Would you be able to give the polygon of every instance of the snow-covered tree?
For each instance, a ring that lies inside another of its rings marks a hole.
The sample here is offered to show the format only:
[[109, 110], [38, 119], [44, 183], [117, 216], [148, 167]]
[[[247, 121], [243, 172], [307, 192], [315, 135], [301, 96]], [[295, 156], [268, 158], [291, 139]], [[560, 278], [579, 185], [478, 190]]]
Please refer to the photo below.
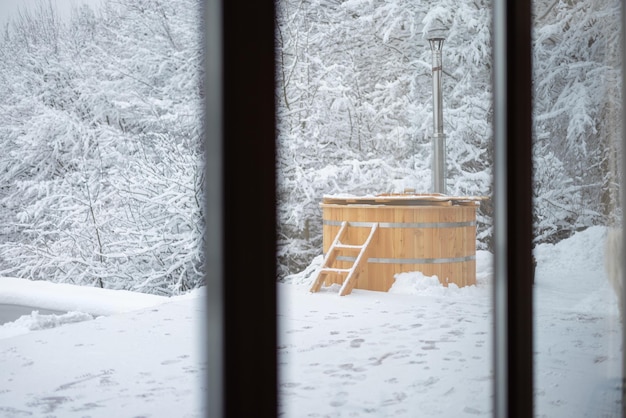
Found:
[[[313, 0], [302, 1], [284, 0], [280, 1], [276, 36], [279, 163], [279, 267], [282, 275], [300, 270], [321, 250], [321, 215], [319, 204], [324, 194], [349, 193], [358, 194], [400, 192], [409, 187], [427, 193], [430, 188], [430, 139], [432, 132], [431, 53], [427, 39], [434, 24], [446, 29], [444, 92], [446, 132], [450, 150], [449, 185], [451, 193], [484, 195], [490, 192], [489, 156], [491, 140], [490, 117], [490, 14], [487, 2], [439, 2], [437, 8], [427, 2], [351, 0], [347, 1]], [[489, 235], [487, 222], [482, 237], [487, 244]]]
[[[432, 130], [430, 51], [427, 40], [431, 34], [444, 36], [443, 61], [444, 130], [447, 138], [449, 194], [461, 195], [489, 195], [491, 191], [492, 141], [491, 59], [491, 2], [478, 0], [396, 1], [367, 0], [282, 0], [279, 4], [277, 36], [278, 168], [279, 188], [280, 264], [282, 274], [298, 271], [321, 250], [321, 213], [318, 206], [323, 194], [400, 192], [407, 186], [426, 193], [430, 186], [430, 137]], [[618, 181], [621, 171], [621, 66], [620, 49], [621, 35], [619, 2], [543, 0], [534, 2], [533, 58], [534, 66], [534, 177], [536, 242], [553, 242], [590, 225], [612, 223], [619, 212]], [[490, 247], [492, 207], [488, 201], [479, 210], [478, 246]]]
[[573, 232], [592, 225], [611, 223], [618, 210], [618, 195], [617, 184], [622, 126], [620, 118], [621, 108], [621, 61], [620, 46], [621, 40], [620, 1], [568, 1], [540, 2], [535, 7], [533, 54], [534, 69], [535, 195], [536, 238], [538, 242], [553, 241], [569, 236]]
[[6, 275], [165, 294], [196, 288], [203, 280], [202, 153], [201, 56], [200, 6], [197, 0], [177, 0], [172, 2], [119, 0], [104, 2], [97, 13], [85, 6], [77, 9], [68, 23], [55, 19], [52, 7], [24, 11], [10, 26], [0, 43], [0, 61], [3, 105], [0, 109], [0, 138], [5, 151], [0, 158], [0, 213], [4, 226], [0, 248], [0, 271]]

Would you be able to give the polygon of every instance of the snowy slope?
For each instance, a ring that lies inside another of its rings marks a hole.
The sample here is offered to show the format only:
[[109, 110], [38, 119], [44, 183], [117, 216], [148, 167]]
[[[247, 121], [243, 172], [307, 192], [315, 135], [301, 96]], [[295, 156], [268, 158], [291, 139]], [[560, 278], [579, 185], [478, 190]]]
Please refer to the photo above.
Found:
[[[477, 286], [465, 288], [442, 288], [437, 280], [415, 273], [401, 275], [388, 294], [357, 290], [342, 299], [332, 287], [316, 294], [307, 293], [308, 286], [294, 278], [294, 285], [279, 285], [281, 300], [279, 359], [281, 366], [281, 407], [285, 417], [416, 417], [490, 417], [492, 410], [492, 280], [491, 257], [487, 252], [477, 252]], [[536, 307], [536, 417], [611, 416], [617, 409], [617, 377], [620, 369], [619, 324], [615, 297], [608, 284], [602, 267], [604, 254], [604, 228], [594, 227], [556, 245], [543, 245], [536, 249], [538, 264], [535, 289]]]
[[[39, 315], [35, 313], [0, 327], [0, 417], [42, 416], [53, 417], [203, 417], [202, 395], [203, 391], [205, 362], [201, 344], [201, 320], [204, 316], [203, 291], [198, 290], [189, 295], [172, 298], [148, 298], [136, 293], [134, 302], [127, 292], [115, 292], [119, 299], [100, 289], [87, 293], [83, 287], [65, 285], [67, 308], [76, 306], [73, 302], [90, 293], [89, 306], [99, 312], [115, 307], [123, 311], [89, 320], [93, 316], [76, 312], [63, 315]], [[33, 297], [21, 299], [17, 295], [28, 296], [25, 292], [15, 291], [10, 299], [15, 302], [31, 301]], [[58, 296], [53, 294], [48, 302], [60, 308]], [[49, 288], [47, 283], [33, 282], [44, 290]], [[44, 303], [45, 292], [41, 292], [37, 300]], [[25, 335], [12, 336], [16, 329]], [[6, 280], [0, 278], [0, 290]], [[24, 288], [33, 290], [30, 282]], [[46, 325], [58, 327], [45, 330]], [[77, 318], [85, 322], [72, 323]]]
[[545, 244], [538, 246], [536, 254], [538, 264], [535, 291], [535, 339], [536, 389], [537, 417], [584, 416], [590, 417], [619, 416], [610, 406], [615, 406], [621, 371], [621, 338], [617, 300], [604, 272], [604, 239], [606, 231], [604, 227], [593, 227], [555, 245]]
[[[389, 293], [355, 290], [350, 296], [338, 297], [336, 285], [311, 295], [305, 280], [277, 284], [280, 297], [278, 350], [280, 369], [279, 407], [283, 417], [491, 417], [492, 408], [492, 257], [488, 252], [477, 253], [478, 286], [442, 288], [436, 280], [417, 273], [404, 274]], [[11, 336], [7, 330], [21, 322], [40, 325], [49, 315], [32, 315], [0, 327], [0, 417], [38, 416], [57, 417], [109, 417], [113, 416], [178, 417], [201, 416], [204, 361], [202, 350], [203, 291], [197, 291], [187, 296], [149, 301], [151, 305], [121, 312], [43, 330], [24, 329], [25, 334]], [[602, 269], [605, 228], [594, 227], [556, 245], [540, 245], [536, 250], [538, 264], [535, 289], [536, 309], [536, 417], [580, 417], [617, 416], [617, 380], [621, 364], [620, 336], [616, 301]], [[95, 291], [103, 297], [91, 296], [91, 306], [110, 304], [108, 292]], [[68, 301], [81, 298], [82, 289], [74, 287], [63, 288]], [[13, 290], [11, 301], [18, 304], [20, 292]], [[142, 295], [136, 294], [138, 306], [146, 302]], [[37, 299], [43, 303], [47, 293], [41, 292]], [[45, 283], [35, 282], [34, 286], [48, 287]]]

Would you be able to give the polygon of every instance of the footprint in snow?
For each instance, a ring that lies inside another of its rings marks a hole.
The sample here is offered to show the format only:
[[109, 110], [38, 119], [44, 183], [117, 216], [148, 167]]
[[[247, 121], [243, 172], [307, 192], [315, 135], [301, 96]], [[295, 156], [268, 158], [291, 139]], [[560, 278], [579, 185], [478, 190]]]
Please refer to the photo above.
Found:
[[358, 338], [356, 339], [355, 339], [350, 342], [350, 346], [354, 348], [358, 348], [362, 345], [361, 344], [366, 340]]
[[330, 406], [336, 407], [340, 407], [346, 404], [347, 402], [348, 393], [346, 392], [338, 392], [335, 396], [337, 397], [330, 402]]

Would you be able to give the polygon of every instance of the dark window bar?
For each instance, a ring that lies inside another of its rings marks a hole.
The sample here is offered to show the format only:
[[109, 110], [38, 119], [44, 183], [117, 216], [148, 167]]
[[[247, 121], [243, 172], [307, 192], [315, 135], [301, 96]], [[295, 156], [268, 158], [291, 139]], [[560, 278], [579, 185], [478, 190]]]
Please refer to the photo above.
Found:
[[277, 417], [276, 303], [275, 138], [274, 81], [274, 6], [272, 1], [207, 0], [205, 4], [205, 86], [206, 100], [207, 212], [206, 244], [207, 252], [207, 350], [207, 379], [206, 408], [210, 417]]
[[494, 50], [494, 115], [495, 145], [494, 199], [495, 203], [494, 228], [495, 273], [494, 288], [494, 344], [494, 416], [500, 418], [533, 417], [533, 354], [532, 232], [531, 103], [532, 91], [531, 70], [531, 2], [507, 0], [494, 0], [493, 28]]

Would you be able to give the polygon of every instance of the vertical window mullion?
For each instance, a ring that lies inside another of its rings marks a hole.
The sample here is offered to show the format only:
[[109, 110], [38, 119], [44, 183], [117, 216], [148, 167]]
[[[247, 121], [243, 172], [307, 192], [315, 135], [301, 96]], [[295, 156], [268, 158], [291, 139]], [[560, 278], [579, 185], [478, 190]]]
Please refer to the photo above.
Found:
[[[623, 166], [626, 165], [626, 128], [624, 124], [626, 120], [626, 107], [623, 100], [626, 96], [626, 72], [623, 65], [624, 59], [626, 56], [626, 43], [624, 39], [624, 28], [626, 28], [626, 5], [621, 1], [621, 24], [622, 34], [621, 39], [621, 58], [622, 64], [621, 68], [622, 84], [622, 89], [621, 93], [622, 101], [621, 108], [622, 116], [621, 120], [622, 126], [622, 169], [619, 188], [622, 213], [622, 231], [626, 222], [626, 193], [623, 189], [626, 184], [626, 171]], [[622, 366], [621, 374], [622, 379], [621, 396], [621, 409], [622, 417], [626, 417], [626, 323], [624, 318], [621, 318], [621, 326]], [[621, 259], [622, 266], [621, 271], [622, 276], [620, 280], [624, 281], [624, 273], [626, 270], [626, 234], [622, 232]], [[626, 286], [622, 286], [621, 293], [621, 300], [626, 302]]]
[[223, 273], [223, 216], [222, 207], [223, 183], [222, 135], [222, 33], [221, 0], [208, 0], [203, 4], [204, 66], [204, 90], [205, 175], [205, 197], [204, 208], [205, 230], [205, 261], [206, 269], [205, 276], [207, 292], [206, 302], [206, 332], [203, 338], [207, 362], [206, 381], [207, 390], [204, 398], [206, 417], [222, 417], [224, 409], [223, 370], [224, 324]]
[[499, 417], [533, 417], [533, 403], [532, 250], [532, 184], [531, 141], [532, 82], [531, 75], [531, 2], [507, 0], [494, 0], [494, 52], [494, 127], [495, 145], [494, 196], [495, 213], [494, 218], [495, 277], [494, 284], [494, 373], [494, 416]]
[[207, 204], [206, 222], [207, 302], [207, 364], [208, 371], [206, 408], [210, 417], [277, 417], [276, 302], [276, 221], [274, 69], [274, 3], [264, 1], [208, 0], [205, 12], [206, 36], [216, 36], [220, 39], [205, 39], [206, 99], [205, 111]]

